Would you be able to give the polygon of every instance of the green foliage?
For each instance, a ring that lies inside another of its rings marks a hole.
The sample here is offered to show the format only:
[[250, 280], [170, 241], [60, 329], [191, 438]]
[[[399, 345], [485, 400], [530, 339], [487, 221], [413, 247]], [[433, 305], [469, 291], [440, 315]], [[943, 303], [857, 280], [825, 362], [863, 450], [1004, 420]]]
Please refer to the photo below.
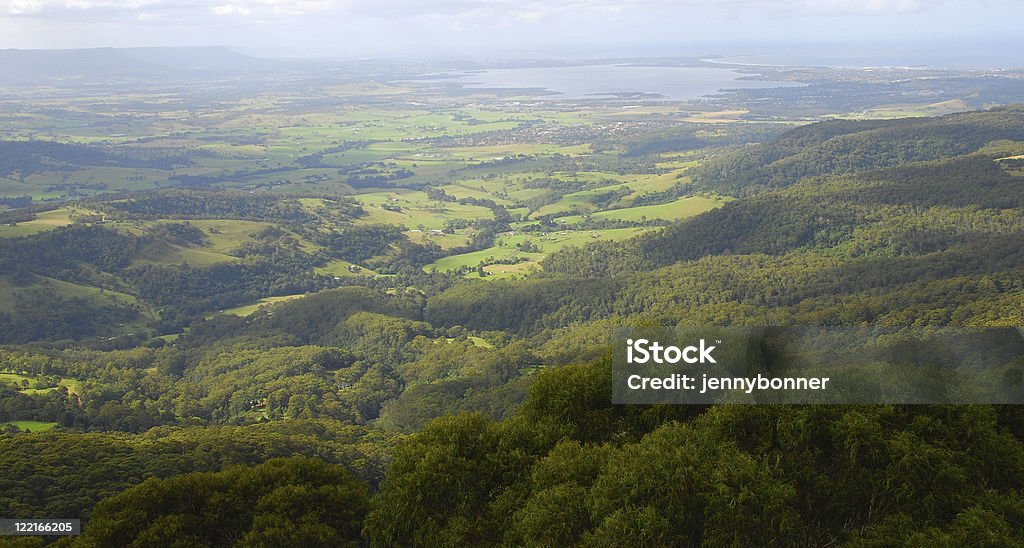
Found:
[[543, 326], [550, 327], [580, 319], [595, 319], [608, 310], [605, 304], [614, 300], [618, 282], [609, 279], [581, 280], [528, 280], [512, 282], [501, 281], [461, 285], [428, 299], [425, 311], [426, 320], [433, 324], [446, 326], [461, 325], [480, 330], [496, 330], [525, 331]]
[[300, 344], [312, 343], [319, 344], [338, 341], [338, 327], [352, 316], [360, 312], [370, 312], [402, 318], [419, 319], [422, 305], [422, 296], [414, 292], [394, 294], [363, 287], [343, 287], [318, 292], [309, 296], [279, 304], [271, 309], [255, 313], [244, 319], [230, 318], [195, 324], [186, 341], [194, 345], [200, 345], [215, 339], [246, 335], [284, 334]]
[[494, 423], [472, 414], [436, 421], [400, 445], [366, 521], [366, 533], [373, 542], [388, 545], [484, 544], [541, 545], [744, 545], [843, 544], [971, 540], [971, 533], [992, 539], [1018, 539], [1024, 516], [1019, 511], [1020, 491], [1024, 484], [1024, 443], [1000, 429], [994, 409], [982, 407], [820, 407], [722, 406], [698, 416], [680, 416], [676, 409], [641, 406], [614, 406], [607, 400], [608, 364], [598, 363], [591, 366], [563, 368], [540, 376], [523, 406], [505, 423]]
[[301, 421], [285, 420], [242, 427], [232, 426], [174, 428], [159, 427], [137, 435], [62, 432], [56, 429], [32, 434], [0, 435], [0, 462], [5, 473], [0, 476], [0, 513], [28, 518], [44, 518], [59, 515], [80, 517], [87, 521], [95, 504], [149, 478], [163, 478], [199, 471], [215, 472], [229, 465], [253, 465], [275, 458], [303, 455], [334, 464], [343, 464], [362, 480], [375, 485], [382, 476], [389, 449], [396, 436], [332, 421]]
[[135, 320], [140, 314], [133, 307], [110, 304], [103, 305], [86, 298], [67, 298], [52, 292], [41, 290], [31, 290], [14, 294], [11, 308], [8, 312], [0, 311], [0, 343], [10, 344], [37, 341], [55, 341], [79, 339], [111, 332], [108, 326]]
[[933, 119], [905, 119], [890, 121], [830, 121], [797, 128], [772, 140], [708, 162], [696, 170], [695, 178], [700, 186], [725, 194], [744, 195], [789, 186], [804, 178], [830, 174], [836, 175], [874, 170], [910, 163], [969, 154], [996, 140], [1024, 140], [1024, 107], [1012, 106], [981, 112], [955, 114]]
[[133, 254], [142, 243], [142, 239], [98, 226], [71, 225], [28, 237], [5, 239], [0, 239], [0, 265], [6, 268], [27, 267], [37, 272], [55, 274], [59, 277], [69, 277], [63, 271], [74, 270], [81, 263], [109, 271], [122, 269], [130, 263]]
[[390, 465], [387, 484], [372, 503], [372, 510], [366, 521], [367, 534], [373, 543], [383, 545], [470, 545], [493, 544], [500, 538], [493, 526], [493, 517], [487, 515], [489, 497], [509, 479], [522, 475], [532, 457], [522, 452], [502, 450], [510, 445], [494, 423], [478, 415], [467, 414], [440, 419], [397, 453]]
[[342, 233], [334, 233], [324, 239], [323, 243], [334, 257], [354, 262], [362, 262], [373, 257], [386, 253], [392, 245], [404, 239], [402, 232], [403, 228], [395, 225], [374, 224], [348, 227]]
[[149, 234], [151, 238], [180, 245], [200, 245], [206, 242], [207, 238], [206, 234], [199, 228], [187, 222], [176, 222], [172, 223], [161, 223], [152, 228]]
[[[230, 219], [278, 222], [288, 224], [310, 223], [316, 220], [315, 215], [305, 210], [301, 203], [294, 198], [265, 193], [254, 193], [225, 190], [197, 190], [171, 189], [130, 194], [126, 197], [107, 198], [89, 204], [109, 212], [112, 216], [133, 219]], [[349, 201], [340, 200], [333, 203], [351, 217], [358, 216], [361, 211], [359, 206]]]
[[[890, 254], [911, 254], [940, 250], [979, 238], [979, 232], [1020, 232], [1019, 210], [1024, 202], [1018, 178], [1006, 174], [988, 158], [976, 155], [856, 176], [800, 183], [788, 189], [728, 203], [720, 208], [670, 226], [663, 231], [618, 244], [603, 243], [562, 251], [548, 257], [543, 263], [546, 272], [591, 277], [644, 270], [711, 255], [756, 254], [780, 255], [798, 250], [820, 250], [859, 244], [860, 239], [882, 240], [880, 230], [886, 230]], [[955, 217], [981, 214], [994, 220], [987, 226], [972, 226], [954, 222]], [[930, 212], [933, 223], [920, 223], [920, 213]]]
[[203, 267], [187, 265], [144, 265], [133, 268], [125, 273], [140, 297], [161, 307], [168, 323], [187, 321], [202, 311], [227, 308], [268, 296], [296, 294], [326, 288], [328, 280], [309, 271], [313, 264], [307, 259], [292, 264], [256, 257], [248, 261], [240, 263], [221, 263]]
[[161, 479], [150, 479], [100, 503], [78, 544], [100, 546], [143, 546], [181, 544], [219, 546], [357, 546], [367, 503], [367, 487], [354, 478], [342, 467], [303, 457], [270, 460], [252, 467], [230, 467], [218, 472], [201, 472]]

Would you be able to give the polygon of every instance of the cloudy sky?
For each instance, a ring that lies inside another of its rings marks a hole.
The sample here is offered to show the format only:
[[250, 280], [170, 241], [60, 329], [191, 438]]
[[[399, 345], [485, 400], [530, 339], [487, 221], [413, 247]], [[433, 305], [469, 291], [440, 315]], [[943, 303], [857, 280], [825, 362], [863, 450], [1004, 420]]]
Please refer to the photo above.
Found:
[[[1024, 31], [1024, 0], [0, 0], [0, 48], [63, 48], [115, 46], [231, 45], [262, 54], [343, 57], [440, 55], [466, 57], [554, 54], [703, 54], [715, 51], [750, 52], [758, 47], [814, 44], [826, 51], [829, 43], [849, 53], [855, 51], [881, 55], [914, 42], [917, 53], [926, 57], [932, 48], [972, 50], [960, 56], [977, 56], [1019, 40]], [[1018, 49], [999, 52], [1012, 63]]]

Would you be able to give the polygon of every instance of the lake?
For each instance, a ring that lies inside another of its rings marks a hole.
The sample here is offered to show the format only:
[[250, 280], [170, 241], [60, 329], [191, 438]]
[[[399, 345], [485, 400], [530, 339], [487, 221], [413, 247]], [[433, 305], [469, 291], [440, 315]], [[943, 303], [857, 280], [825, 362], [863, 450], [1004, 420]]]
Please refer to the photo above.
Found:
[[740, 79], [751, 76], [730, 68], [695, 67], [642, 66], [617, 64], [557, 67], [493, 69], [478, 71], [456, 72], [430, 76], [415, 81], [426, 83], [455, 83], [471, 89], [522, 89], [539, 90], [533, 96], [556, 99], [584, 99], [635, 98], [639, 95], [648, 95], [644, 98], [668, 100], [691, 100], [719, 93], [726, 89], [740, 89], [803, 86], [799, 83]]

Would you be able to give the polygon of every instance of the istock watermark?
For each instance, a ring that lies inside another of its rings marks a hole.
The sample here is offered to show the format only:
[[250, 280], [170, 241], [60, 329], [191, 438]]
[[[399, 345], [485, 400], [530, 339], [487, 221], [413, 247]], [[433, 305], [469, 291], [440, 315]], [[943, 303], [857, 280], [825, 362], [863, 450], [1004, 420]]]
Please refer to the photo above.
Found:
[[707, 346], [704, 339], [699, 340], [699, 346], [688, 346], [683, 349], [675, 346], [664, 347], [656, 341], [650, 341], [646, 339], [627, 339], [627, 362], [633, 364], [645, 364], [652, 360], [657, 364], [668, 363], [675, 364], [681, 360], [688, 364], [699, 363], [716, 363], [710, 353], [716, 348], [712, 346]]
[[1024, 337], [1017, 327], [973, 328], [808, 327], [680, 328], [641, 327], [617, 329], [613, 365], [613, 402], [619, 404], [956, 404], [1024, 404]]

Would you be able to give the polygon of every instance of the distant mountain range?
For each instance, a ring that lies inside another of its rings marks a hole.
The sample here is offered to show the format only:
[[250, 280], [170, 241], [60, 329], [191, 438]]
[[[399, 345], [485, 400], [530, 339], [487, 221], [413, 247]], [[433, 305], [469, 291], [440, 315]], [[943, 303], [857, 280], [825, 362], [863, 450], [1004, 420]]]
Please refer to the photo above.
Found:
[[12, 49], [0, 50], [0, 85], [51, 85], [118, 82], [149, 79], [156, 77], [194, 77], [271, 70], [281, 68], [281, 63], [274, 60], [256, 58], [239, 53], [227, 47], [213, 46], [209, 47], [100, 48], [59, 50], [24, 50]]

